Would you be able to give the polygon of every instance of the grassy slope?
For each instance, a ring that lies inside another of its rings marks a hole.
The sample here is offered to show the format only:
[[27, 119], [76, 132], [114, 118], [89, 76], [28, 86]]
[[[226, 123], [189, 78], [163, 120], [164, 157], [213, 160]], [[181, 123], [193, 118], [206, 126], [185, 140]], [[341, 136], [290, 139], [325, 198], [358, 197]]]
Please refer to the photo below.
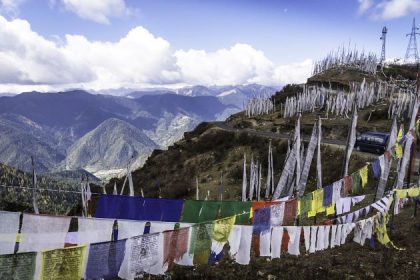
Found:
[[[211, 191], [211, 199], [218, 199], [220, 171], [224, 172], [225, 191], [224, 198], [239, 200], [242, 178], [242, 165], [243, 153], [247, 152], [248, 160], [251, 153], [262, 160], [263, 174], [266, 174], [266, 165], [268, 139], [249, 135], [240, 128], [249, 128], [257, 130], [287, 133], [292, 133], [295, 119], [282, 119], [278, 112], [271, 114], [248, 119], [241, 112], [229, 118], [228, 124], [238, 129], [238, 132], [227, 132], [214, 127], [211, 123], [203, 123], [193, 131], [186, 134], [184, 139], [169, 147], [168, 151], [155, 151], [143, 167], [133, 173], [136, 194], [142, 186], [146, 196], [158, 196], [155, 182], [159, 179], [162, 190], [161, 197], [190, 198], [195, 197], [195, 176], [199, 176], [201, 199], [207, 190]], [[404, 210], [395, 220], [395, 229], [391, 235], [391, 240], [407, 250], [399, 251], [378, 245], [375, 249], [363, 247], [348, 240], [347, 244], [339, 248], [296, 257], [285, 254], [279, 259], [271, 261], [261, 258], [252, 257], [250, 265], [242, 266], [226, 257], [215, 266], [205, 266], [192, 269], [178, 266], [170, 273], [172, 279], [301, 279], [325, 278], [364, 279], [374, 278], [399, 279], [415, 279], [419, 269], [419, 233], [420, 218], [411, 218], [413, 207]], [[388, 131], [391, 123], [387, 118], [388, 103], [384, 103], [362, 110], [359, 114], [358, 132], [369, 130]], [[340, 178], [341, 167], [344, 151], [340, 148], [325, 145], [322, 149], [323, 171], [323, 184], [335, 181]], [[345, 140], [350, 119], [335, 118], [323, 121], [323, 137]], [[273, 141], [275, 180], [277, 182], [284, 160], [286, 149], [286, 140]], [[349, 172], [357, 170], [368, 161], [372, 161], [377, 156], [364, 153], [353, 152]], [[317, 114], [305, 114], [302, 119], [302, 134], [309, 134]], [[370, 180], [365, 192], [368, 196], [363, 203], [355, 207], [360, 207], [371, 202], [378, 181]], [[288, 86], [274, 97], [277, 104], [287, 96], [295, 93], [299, 86]], [[307, 191], [315, 189], [315, 167], [313, 163], [310, 173]], [[312, 219], [303, 219], [300, 224], [309, 225], [313, 223]], [[113, 180], [108, 187], [109, 192], [113, 185]], [[343, 79], [354, 79], [354, 76], [348, 76]], [[122, 180], [118, 180], [118, 185], [122, 185]], [[363, 75], [357, 75], [358, 80]]]

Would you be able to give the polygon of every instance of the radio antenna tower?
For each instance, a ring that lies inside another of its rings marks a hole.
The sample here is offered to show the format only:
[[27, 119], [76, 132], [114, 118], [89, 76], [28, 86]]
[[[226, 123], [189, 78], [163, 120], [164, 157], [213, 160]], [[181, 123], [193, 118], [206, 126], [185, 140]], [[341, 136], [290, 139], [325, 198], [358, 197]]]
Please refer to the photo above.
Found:
[[420, 35], [420, 34], [416, 31], [420, 29], [416, 27], [415, 22], [415, 17], [413, 20], [412, 30], [411, 33], [406, 35], [406, 36], [410, 36], [410, 38], [405, 57], [405, 62], [411, 62], [413, 59], [415, 63], [419, 62], [419, 57], [418, 52], [416, 39], [416, 35]]
[[382, 42], [382, 49], [381, 53], [380, 64], [383, 65], [385, 61], [386, 55], [385, 57], [386, 51], [386, 37], [387, 31], [388, 31], [386, 26], [384, 26], [382, 30], [382, 37], [381, 35], [380, 39]]

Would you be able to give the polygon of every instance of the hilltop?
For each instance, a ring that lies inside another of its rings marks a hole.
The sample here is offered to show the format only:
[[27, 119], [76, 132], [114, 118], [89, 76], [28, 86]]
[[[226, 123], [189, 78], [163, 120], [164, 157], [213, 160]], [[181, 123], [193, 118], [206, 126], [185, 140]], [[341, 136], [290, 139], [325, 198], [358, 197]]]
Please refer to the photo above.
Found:
[[[235, 200], [239, 199], [242, 180], [243, 158], [245, 152], [249, 164], [250, 158], [258, 159], [262, 165], [263, 174], [267, 173], [268, 140], [272, 138], [274, 161], [275, 181], [277, 182], [282, 168], [287, 148], [287, 140], [291, 138], [295, 124], [295, 118], [283, 118], [279, 110], [279, 104], [285, 101], [287, 97], [293, 96], [302, 91], [302, 85], [286, 85], [283, 89], [275, 94], [272, 98], [278, 109], [272, 113], [251, 117], [246, 117], [244, 112], [236, 113], [223, 122], [214, 122], [202, 123], [193, 131], [185, 133], [183, 139], [170, 146], [167, 150], [155, 150], [142, 168], [133, 171], [133, 177], [136, 194], [140, 194], [141, 188], [146, 196], [158, 196], [158, 190], [157, 186], [161, 186], [161, 197], [190, 198], [195, 196], [196, 177], [198, 177], [200, 192], [200, 198], [204, 199], [209, 190], [210, 198], [217, 199], [219, 195], [220, 178], [223, 172], [223, 181], [225, 189], [224, 198]], [[350, 118], [331, 116], [327, 119], [323, 119], [322, 127], [323, 139], [322, 157], [324, 174], [323, 182], [331, 182], [340, 178], [340, 168], [336, 168], [342, 161], [344, 148], [350, 122]], [[366, 131], [377, 131], [388, 132], [392, 122], [388, 118], [389, 100], [384, 100], [379, 103], [359, 111], [357, 130], [360, 133]], [[378, 71], [376, 75], [350, 69], [339, 78], [345, 80], [347, 85], [351, 82], [363, 81], [368, 75], [371, 80], [382, 80], [383, 73]], [[301, 129], [304, 139], [308, 139], [314, 124], [320, 114], [316, 113], [304, 113], [301, 120]], [[376, 157], [371, 154], [354, 152], [351, 162], [350, 171], [360, 168], [364, 163]], [[385, 68], [384, 72], [390, 73], [394, 71], [404, 74], [404, 78], [412, 78], [414, 69], [409, 67], [395, 66], [397, 68]], [[308, 85], [316, 80], [324, 84], [332, 82], [324, 72], [308, 79]], [[309, 177], [309, 189], [314, 187], [315, 170], [312, 164]], [[115, 181], [119, 188], [123, 183], [123, 179], [112, 179], [107, 188], [111, 191]], [[342, 70], [329, 70], [329, 75], [336, 74]]]

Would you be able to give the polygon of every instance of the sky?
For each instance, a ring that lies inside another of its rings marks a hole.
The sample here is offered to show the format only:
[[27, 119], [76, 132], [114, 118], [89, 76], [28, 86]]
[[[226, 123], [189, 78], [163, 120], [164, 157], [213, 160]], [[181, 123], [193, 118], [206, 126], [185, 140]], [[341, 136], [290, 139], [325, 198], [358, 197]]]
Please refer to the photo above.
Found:
[[387, 58], [399, 58], [404, 57], [408, 42], [406, 34], [410, 32], [413, 17], [417, 16], [420, 25], [420, 0], [193, 0], [0, 0], [0, 92], [19, 92], [31, 90], [51, 91], [78, 88], [97, 90], [125, 88], [164, 87], [177, 87], [189, 85], [230, 85], [256, 83], [267, 85], [280, 85], [304, 82], [310, 75], [313, 63], [338, 47], [351, 45], [380, 55], [382, 26], [387, 26]]

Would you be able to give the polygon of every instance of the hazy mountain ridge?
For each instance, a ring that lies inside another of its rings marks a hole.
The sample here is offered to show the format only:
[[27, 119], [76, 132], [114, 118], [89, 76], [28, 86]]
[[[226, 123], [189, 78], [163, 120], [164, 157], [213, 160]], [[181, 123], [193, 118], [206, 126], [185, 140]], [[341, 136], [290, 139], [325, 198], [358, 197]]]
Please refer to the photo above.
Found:
[[[102, 139], [109, 146], [103, 148], [113, 152], [107, 159], [119, 163], [114, 164], [90, 160], [83, 156], [76, 156], [76, 150], [83, 150], [88, 142], [80, 143], [80, 139], [99, 128], [106, 120], [115, 119], [123, 121], [125, 126], [129, 125], [131, 133], [127, 133], [127, 138], [121, 139], [127, 143], [137, 143], [126, 147], [134, 147], [132, 153], [139, 156], [135, 160], [137, 165], [142, 164], [153, 149], [143, 149], [138, 141], [129, 137], [143, 135], [140, 139], [146, 147], [158, 147], [164, 149], [183, 137], [184, 132], [189, 131], [203, 121], [222, 120], [234, 113], [240, 111], [241, 106], [236, 106], [223, 101], [216, 95], [233, 87], [214, 87], [210, 89], [202, 86], [196, 86], [176, 92], [158, 88], [158, 92], [151, 90], [137, 94], [140, 97], [93, 94], [80, 90], [74, 90], [66, 92], [52, 93], [28, 92], [13, 96], [6, 96], [0, 97], [0, 125], [1, 137], [0, 162], [26, 170], [30, 170], [30, 155], [35, 156], [39, 170], [43, 172], [62, 170], [66, 168], [85, 168], [90, 171], [101, 170], [105, 168], [120, 169], [125, 167], [128, 161], [120, 152], [123, 146], [111, 148], [113, 143], [108, 139]], [[119, 131], [112, 132], [112, 125], [104, 133], [110, 137]], [[138, 147], [142, 151], [135, 151]], [[74, 148], [76, 143], [79, 148]], [[103, 164], [104, 168], [99, 167]], [[154, 142], [152, 146], [150, 141]]]

